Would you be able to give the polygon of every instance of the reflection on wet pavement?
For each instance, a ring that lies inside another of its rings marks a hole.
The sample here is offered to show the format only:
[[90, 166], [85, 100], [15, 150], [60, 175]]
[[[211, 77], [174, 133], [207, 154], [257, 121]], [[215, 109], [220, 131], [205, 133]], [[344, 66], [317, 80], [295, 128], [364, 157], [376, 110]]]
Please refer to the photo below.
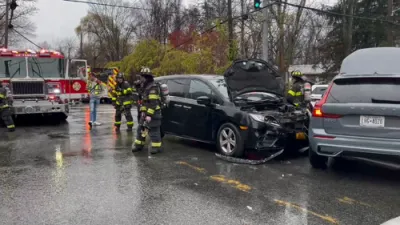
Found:
[[72, 109], [68, 123], [56, 125], [18, 127], [18, 131], [12, 134], [6, 133], [0, 139], [0, 224], [159, 224], [300, 224], [314, 225], [331, 224], [361, 225], [380, 224], [399, 215], [400, 207], [399, 172], [360, 163], [351, 163], [351, 167], [340, 168], [321, 171], [311, 169], [306, 157], [287, 159], [283, 161], [273, 160], [263, 165], [244, 165], [222, 161], [215, 157], [212, 146], [167, 137], [165, 141], [165, 152], [149, 158], [146, 152], [132, 154], [130, 150], [135, 134], [122, 131], [118, 134], [113, 131], [113, 111], [110, 105], [101, 106], [99, 115], [100, 121], [104, 124], [89, 131], [87, 127], [88, 117], [87, 106]]

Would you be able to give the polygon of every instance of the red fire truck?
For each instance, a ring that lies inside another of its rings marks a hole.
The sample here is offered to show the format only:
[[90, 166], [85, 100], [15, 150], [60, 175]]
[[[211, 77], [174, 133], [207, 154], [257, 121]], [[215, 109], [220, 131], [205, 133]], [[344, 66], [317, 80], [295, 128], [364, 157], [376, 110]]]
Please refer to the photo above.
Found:
[[56, 51], [47, 50], [43, 49], [39, 51], [25, 50], [19, 51], [0, 48], [0, 82], [6, 82], [11, 91], [14, 100], [13, 105], [14, 116], [31, 114], [47, 116], [53, 116], [59, 120], [64, 120], [68, 117], [69, 109], [69, 102], [75, 100], [79, 100], [87, 94], [86, 88], [87, 76], [86, 70], [87, 66], [86, 60], [69, 59], [65, 59], [63, 55]]

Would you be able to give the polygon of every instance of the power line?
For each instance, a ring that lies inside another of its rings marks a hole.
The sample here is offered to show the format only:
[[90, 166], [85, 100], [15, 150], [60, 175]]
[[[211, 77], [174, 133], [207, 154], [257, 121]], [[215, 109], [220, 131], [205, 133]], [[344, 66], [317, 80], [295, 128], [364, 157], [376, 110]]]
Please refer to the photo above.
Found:
[[296, 4], [285, 2], [276, 1], [277, 4], [285, 4], [289, 6], [305, 9], [321, 13], [328, 14], [335, 16], [349, 17], [352, 18], [366, 20], [383, 22], [388, 23], [390, 23], [394, 25], [400, 25], [400, 24], [387, 20], [378, 19], [378, 18], [369, 17], [357, 16], [355, 15], [338, 13], [330, 11], [319, 9], [311, 7], [304, 6]]
[[19, 32], [18, 32], [15, 28], [11, 30], [15, 32], [18, 34], [26, 40], [37, 47], [37, 48], [42, 49], [42, 47], [41, 47], [35, 43], [25, 36]]
[[80, 3], [84, 3], [92, 5], [98, 5], [111, 7], [122, 8], [130, 9], [145, 10], [150, 10], [152, 9], [143, 8], [139, 7], [127, 6], [111, 4], [102, 3], [86, 1], [76, 0], [62, 0], [68, 2]]

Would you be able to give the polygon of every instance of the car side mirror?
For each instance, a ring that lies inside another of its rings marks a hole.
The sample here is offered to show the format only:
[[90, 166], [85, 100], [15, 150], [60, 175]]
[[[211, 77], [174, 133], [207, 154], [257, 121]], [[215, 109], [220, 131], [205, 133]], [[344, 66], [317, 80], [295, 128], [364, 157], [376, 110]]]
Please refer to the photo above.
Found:
[[229, 69], [228, 69], [227, 73], [224, 75], [227, 77], [231, 76], [235, 73], [233, 69], [231, 68]]
[[205, 106], [211, 105], [211, 99], [207, 96], [201, 96], [197, 98], [197, 103], [203, 105], [207, 105]]

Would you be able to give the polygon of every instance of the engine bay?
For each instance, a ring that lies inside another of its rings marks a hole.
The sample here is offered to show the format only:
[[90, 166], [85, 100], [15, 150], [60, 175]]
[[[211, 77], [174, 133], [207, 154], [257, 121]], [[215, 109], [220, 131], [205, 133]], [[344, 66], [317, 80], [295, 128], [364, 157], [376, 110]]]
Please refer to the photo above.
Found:
[[241, 110], [246, 112], [260, 115], [264, 116], [265, 123], [273, 122], [279, 124], [283, 128], [288, 131], [293, 131], [297, 130], [302, 129], [307, 125], [308, 117], [306, 109], [297, 109], [292, 105], [287, 103], [283, 103], [278, 105], [270, 105], [266, 104], [262, 105], [242, 106]]

